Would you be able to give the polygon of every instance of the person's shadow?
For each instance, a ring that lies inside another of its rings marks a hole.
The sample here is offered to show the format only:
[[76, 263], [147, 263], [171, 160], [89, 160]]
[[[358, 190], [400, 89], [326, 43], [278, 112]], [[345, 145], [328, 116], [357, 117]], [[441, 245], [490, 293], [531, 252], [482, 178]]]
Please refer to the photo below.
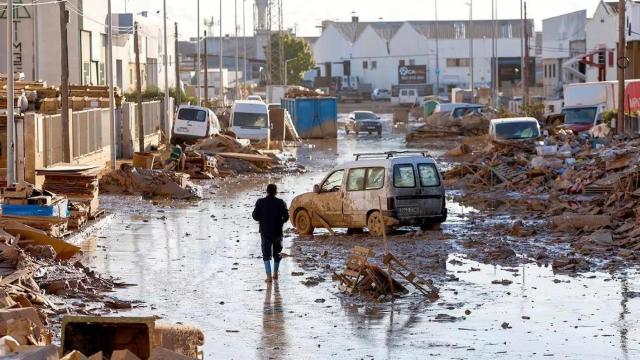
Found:
[[285, 352], [287, 345], [287, 338], [284, 320], [284, 311], [278, 283], [276, 280], [275, 282], [267, 284], [267, 288], [265, 295], [263, 313], [263, 328], [261, 340], [262, 353], [258, 358], [265, 359], [280, 359]]

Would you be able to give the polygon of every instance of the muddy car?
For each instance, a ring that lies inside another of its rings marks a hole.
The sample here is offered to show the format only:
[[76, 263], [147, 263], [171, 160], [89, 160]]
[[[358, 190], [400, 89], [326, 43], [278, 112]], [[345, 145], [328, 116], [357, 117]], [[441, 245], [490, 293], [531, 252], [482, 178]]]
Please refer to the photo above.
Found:
[[413, 225], [428, 228], [446, 221], [447, 215], [445, 192], [441, 174], [434, 160], [426, 154], [406, 152], [389, 152], [378, 154], [356, 154], [356, 161], [344, 164], [331, 171], [320, 184], [314, 186], [313, 192], [300, 195], [293, 199], [289, 210], [292, 223], [301, 235], [311, 235], [316, 228], [347, 228], [350, 233], [366, 227], [373, 236], [382, 236], [384, 232], [398, 226]]
[[347, 121], [345, 125], [345, 131], [347, 135], [351, 132], [355, 133], [357, 135], [360, 133], [367, 133], [371, 134], [375, 132], [379, 135], [383, 134], [382, 133], [382, 123], [379, 116], [372, 112], [368, 111], [356, 111], [349, 114]]

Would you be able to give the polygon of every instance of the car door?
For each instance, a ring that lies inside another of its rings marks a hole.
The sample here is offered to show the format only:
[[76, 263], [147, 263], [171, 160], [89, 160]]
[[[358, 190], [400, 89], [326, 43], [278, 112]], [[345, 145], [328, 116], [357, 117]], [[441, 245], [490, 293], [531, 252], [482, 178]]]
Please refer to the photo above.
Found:
[[442, 184], [440, 175], [434, 163], [418, 163], [417, 165], [418, 181], [421, 189], [420, 202], [420, 206], [422, 209], [422, 214], [428, 216], [441, 215], [444, 198], [444, 189]]
[[[343, 226], [343, 206], [345, 170], [336, 170], [329, 175], [321, 184], [319, 193], [315, 197], [313, 205], [317, 215], [321, 217], [332, 227]], [[319, 220], [314, 217], [314, 225], [321, 228], [323, 225]]]
[[371, 167], [369, 168], [360, 168], [350, 169], [347, 177], [343, 209], [345, 222], [347, 227], [357, 228], [366, 226], [367, 217], [367, 213], [371, 210], [380, 208], [382, 203], [386, 203], [386, 198], [382, 199], [385, 177], [385, 167]]

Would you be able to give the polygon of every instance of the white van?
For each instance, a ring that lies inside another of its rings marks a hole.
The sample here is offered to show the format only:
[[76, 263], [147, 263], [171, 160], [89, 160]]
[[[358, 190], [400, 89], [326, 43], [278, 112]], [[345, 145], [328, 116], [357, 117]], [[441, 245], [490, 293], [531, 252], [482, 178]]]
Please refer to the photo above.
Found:
[[177, 111], [172, 131], [172, 144], [185, 143], [192, 143], [200, 139], [207, 138], [219, 133], [221, 129], [219, 121], [217, 117], [213, 111], [207, 108], [188, 105], [181, 105]]
[[534, 140], [541, 137], [541, 131], [539, 123], [537, 119], [530, 117], [523, 117], [519, 118], [511, 118], [493, 119], [490, 124], [489, 133], [490, 138], [495, 141], [521, 141]]
[[244, 101], [236, 101], [233, 105], [231, 113], [229, 126], [231, 131], [240, 139], [248, 139], [253, 143], [266, 142], [267, 147], [270, 140], [270, 132], [271, 126], [269, 116], [268, 105], [261, 101], [249, 100]]
[[399, 104], [402, 105], [407, 105], [412, 106], [418, 104], [418, 98], [419, 98], [417, 89], [400, 89], [399, 92]]

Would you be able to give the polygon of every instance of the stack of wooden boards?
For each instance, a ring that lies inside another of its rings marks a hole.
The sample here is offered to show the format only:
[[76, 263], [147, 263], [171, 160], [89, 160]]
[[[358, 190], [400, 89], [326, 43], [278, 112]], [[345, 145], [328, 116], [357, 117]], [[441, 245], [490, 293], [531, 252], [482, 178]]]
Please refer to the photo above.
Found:
[[43, 169], [36, 170], [36, 174], [44, 177], [44, 182], [43, 189], [66, 196], [69, 201], [70, 216], [69, 223], [69, 227], [75, 229], [80, 228], [90, 220], [100, 215], [99, 204], [99, 183], [98, 176], [102, 168], [97, 165], [60, 165]]
[[31, 184], [24, 182], [20, 182], [8, 187], [3, 190], [2, 220], [14, 220], [23, 224], [45, 231], [53, 236], [58, 237], [62, 236], [67, 230], [68, 206], [68, 201], [66, 197], [57, 195], [49, 191], [38, 189]]

